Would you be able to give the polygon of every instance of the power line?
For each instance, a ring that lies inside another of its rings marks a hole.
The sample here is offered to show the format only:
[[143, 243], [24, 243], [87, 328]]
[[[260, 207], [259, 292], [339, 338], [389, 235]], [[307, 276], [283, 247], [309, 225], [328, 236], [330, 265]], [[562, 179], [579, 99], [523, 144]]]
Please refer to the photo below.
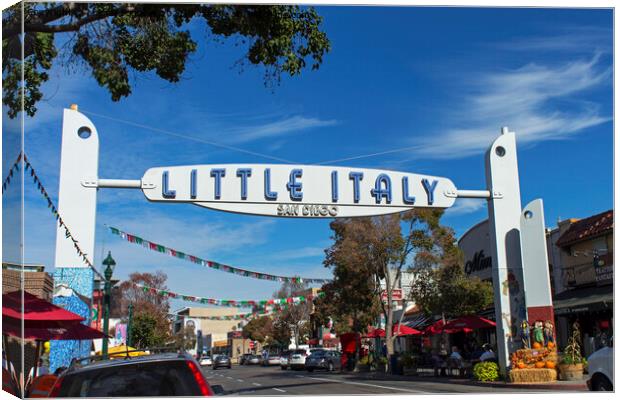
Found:
[[364, 158], [368, 158], [383, 155], [401, 152], [418, 149], [421, 146], [412, 146], [408, 147], [400, 148], [379, 152], [366, 154], [339, 159], [325, 161], [314, 163], [312, 164], [316, 165], [320, 165], [348, 161], [355, 160]]
[[265, 158], [286, 163], [295, 164], [297, 162], [261, 153], [248, 150], [234, 146], [224, 144], [192, 136], [158, 128], [146, 125], [101, 114], [81, 109], [80, 110], [81, 112], [102, 118], [148, 130], [184, 139], [206, 144], [216, 147]]
[[[299, 164], [298, 162], [245, 149], [188, 135], [143, 124], [93, 112], [88, 110], [80, 109], [83, 113], [117, 122], [163, 134], [193, 141], [229, 150], [265, 158], [281, 162], [292, 164]], [[343, 158], [318, 162], [308, 164], [312, 165], [322, 165], [374, 157], [378, 156], [403, 152], [419, 149], [419, 145], [411, 146], [393, 149]]]

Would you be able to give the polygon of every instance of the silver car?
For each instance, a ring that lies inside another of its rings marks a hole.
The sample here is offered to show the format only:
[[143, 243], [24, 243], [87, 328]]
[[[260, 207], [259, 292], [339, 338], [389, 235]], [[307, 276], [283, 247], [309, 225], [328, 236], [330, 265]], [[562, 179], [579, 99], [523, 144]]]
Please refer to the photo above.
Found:
[[337, 351], [327, 350], [320, 351], [316, 351], [306, 358], [305, 363], [305, 367], [308, 372], [312, 372], [316, 369], [324, 369], [328, 371], [333, 371], [337, 369], [341, 369], [341, 353]]

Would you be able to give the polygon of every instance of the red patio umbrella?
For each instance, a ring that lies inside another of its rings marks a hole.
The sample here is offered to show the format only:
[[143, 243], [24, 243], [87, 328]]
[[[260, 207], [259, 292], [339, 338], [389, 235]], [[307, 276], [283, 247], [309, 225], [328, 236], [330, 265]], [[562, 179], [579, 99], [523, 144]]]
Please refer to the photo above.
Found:
[[492, 328], [496, 326], [495, 322], [478, 316], [472, 315], [470, 316], [465, 316], [449, 321], [444, 327], [444, 329], [450, 329], [459, 331], [467, 329], [473, 330], [474, 329]]
[[[70, 322], [82, 322], [84, 318], [72, 312], [68, 311], [45, 300], [39, 298], [27, 292], [15, 291], [2, 295], [2, 313], [3, 317], [8, 317], [20, 320], [23, 319], [25, 323], [30, 322], [34, 323], [39, 322], [61, 321]], [[23, 304], [21, 298], [22, 292], [24, 297]]]
[[426, 335], [433, 335], [440, 334], [444, 332], [450, 334], [460, 331], [468, 332], [472, 332], [472, 329], [466, 328], [458, 329], [454, 329], [446, 328], [446, 324], [441, 319], [424, 329], [423, 334]]
[[364, 337], [371, 338], [380, 338], [385, 337], [385, 330], [380, 328], [378, 328], [368, 332], [368, 334]]
[[393, 334], [398, 336], [417, 335], [421, 335], [424, 334], [420, 331], [414, 328], [412, 328], [406, 325], [401, 324], [399, 325], [397, 324], [393, 326]]
[[25, 323], [22, 337], [21, 321], [7, 317], [3, 319], [2, 333], [10, 336], [21, 337], [26, 339], [46, 341], [51, 340], [84, 340], [105, 338], [106, 336], [101, 332], [78, 322], [68, 322], [61, 326], [58, 323], [48, 327], [30, 327]]

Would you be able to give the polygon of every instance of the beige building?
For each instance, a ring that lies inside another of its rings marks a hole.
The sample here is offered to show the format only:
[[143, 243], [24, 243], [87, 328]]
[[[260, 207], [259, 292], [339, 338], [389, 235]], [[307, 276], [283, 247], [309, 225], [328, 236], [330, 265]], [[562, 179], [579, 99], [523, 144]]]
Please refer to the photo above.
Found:
[[[221, 348], [228, 343], [229, 332], [240, 331], [242, 326], [242, 320], [218, 320], [208, 319], [208, 317], [216, 317], [231, 316], [246, 312], [247, 309], [242, 309], [234, 307], [186, 307], [176, 312], [176, 319], [173, 323], [173, 333], [179, 332], [183, 326], [193, 328], [197, 336], [202, 336], [202, 352], [209, 352], [214, 348]], [[197, 347], [201, 344], [197, 340]], [[197, 349], [193, 349], [195, 353]]]

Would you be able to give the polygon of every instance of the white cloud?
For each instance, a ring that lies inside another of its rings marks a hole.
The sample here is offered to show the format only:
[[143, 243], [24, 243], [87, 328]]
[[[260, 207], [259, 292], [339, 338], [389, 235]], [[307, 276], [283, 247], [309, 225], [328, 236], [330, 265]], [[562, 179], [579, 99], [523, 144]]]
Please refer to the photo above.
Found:
[[293, 133], [298, 133], [305, 130], [321, 127], [333, 126], [339, 123], [335, 120], [323, 120], [318, 118], [306, 117], [298, 115], [271, 122], [267, 122], [262, 124], [245, 126], [237, 129], [229, 129], [230, 134], [228, 143], [246, 143], [261, 139], [279, 137]]
[[444, 216], [457, 216], [474, 213], [486, 207], [486, 200], [482, 199], [468, 198], [460, 198], [456, 200], [455, 205], [447, 209]]
[[582, 130], [611, 120], [610, 116], [601, 115], [598, 104], [577, 99], [576, 94], [610, 83], [612, 68], [603, 68], [599, 65], [601, 55], [597, 54], [592, 59], [576, 61], [553, 67], [534, 64], [530, 64], [515, 70], [489, 74], [475, 82], [476, 92], [466, 96], [462, 110], [449, 116], [449, 124], [463, 128], [454, 128], [442, 134], [422, 139], [416, 152], [418, 156], [438, 159], [463, 157], [483, 152], [498, 134], [500, 126], [508, 126], [517, 133], [517, 139], [520, 144], [531, 144], [543, 141], [564, 139]]

